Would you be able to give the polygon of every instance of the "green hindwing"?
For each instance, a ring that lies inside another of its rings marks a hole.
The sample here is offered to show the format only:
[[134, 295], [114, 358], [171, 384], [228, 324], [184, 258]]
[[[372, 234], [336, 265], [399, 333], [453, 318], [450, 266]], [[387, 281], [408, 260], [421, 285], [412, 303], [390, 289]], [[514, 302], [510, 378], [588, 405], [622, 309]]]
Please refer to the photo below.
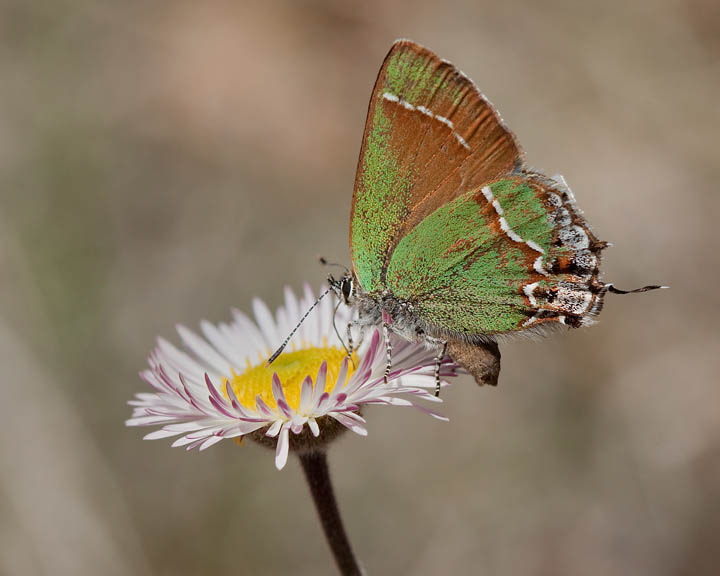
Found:
[[392, 256], [387, 273], [387, 287], [397, 298], [411, 303], [415, 314], [427, 325], [446, 333], [470, 336], [496, 334], [521, 330], [543, 321], [562, 321], [562, 313], [588, 312], [594, 298], [587, 289], [587, 279], [596, 272], [597, 260], [590, 253], [592, 268], [582, 271], [573, 264], [572, 255], [582, 251], [579, 247], [558, 242], [557, 219], [569, 218], [565, 229], [572, 230], [572, 218], [558, 191], [552, 192], [543, 177], [515, 176], [500, 180], [466, 193], [427, 216], [400, 241]]

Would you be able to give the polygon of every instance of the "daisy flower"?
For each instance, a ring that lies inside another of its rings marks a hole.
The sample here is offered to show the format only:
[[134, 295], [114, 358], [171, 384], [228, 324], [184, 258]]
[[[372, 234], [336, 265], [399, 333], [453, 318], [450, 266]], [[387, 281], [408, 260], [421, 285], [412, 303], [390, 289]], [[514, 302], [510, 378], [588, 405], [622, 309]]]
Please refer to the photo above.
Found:
[[[134, 407], [128, 426], [160, 426], [144, 439], [176, 438], [172, 445], [203, 450], [225, 439], [246, 437], [275, 448], [275, 464], [279, 470], [285, 466], [291, 448], [301, 453], [320, 449], [347, 429], [361, 435], [367, 435], [366, 422], [360, 412], [364, 405], [372, 404], [414, 407], [438, 419], [446, 419], [417, 402], [440, 400], [428, 391], [434, 389], [435, 354], [421, 345], [398, 340], [393, 342], [393, 369], [386, 384], [383, 377], [386, 362], [383, 343], [377, 330], [368, 335], [350, 358], [333, 328], [333, 320], [343, 330], [351, 319], [349, 310], [342, 306], [335, 311], [337, 300], [329, 293], [306, 318], [281, 355], [268, 367], [267, 360], [318, 297], [306, 285], [304, 294], [299, 300], [290, 288], [285, 289], [285, 303], [274, 315], [259, 298], [253, 301], [254, 320], [234, 309], [232, 322], [215, 325], [204, 320], [200, 325], [202, 336], [182, 326], [177, 328], [186, 352], [161, 338], [149, 358], [149, 367], [139, 376], [155, 390], [138, 394], [128, 403]], [[442, 381], [455, 374], [456, 366], [446, 357], [441, 368]]]

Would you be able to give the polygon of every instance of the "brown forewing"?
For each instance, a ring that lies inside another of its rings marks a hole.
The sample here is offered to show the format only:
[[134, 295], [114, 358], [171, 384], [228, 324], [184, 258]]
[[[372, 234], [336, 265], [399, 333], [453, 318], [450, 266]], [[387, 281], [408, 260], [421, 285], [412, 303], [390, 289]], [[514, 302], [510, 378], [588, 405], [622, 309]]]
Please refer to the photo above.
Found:
[[[513, 134], [503, 123], [498, 113], [467, 76], [429, 50], [409, 41], [396, 42], [386, 57], [375, 84], [369, 106], [353, 196], [353, 214], [358, 196], [362, 194], [362, 173], [369, 135], [377, 106], [383, 106], [383, 112], [391, 118], [390, 148], [396, 157], [398, 171], [410, 178], [410, 189], [404, 222], [396, 232], [385, 253], [386, 263], [398, 241], [421, 220], [440, 206], [478, 185], [490, 182], [523, 166], [523, 153]], [[382, 98], [389, 89], [386, 76], [389, 62], [400, 50], [409, 58], [409, 63], [419, 61], [429, 74], [442, 79], [438, 89], [427, 93], [418, 101], [409, 101], [402, 98], [412, 91], [414, 85], [409, 85], [394, 95], [403, 100], [413, 108]], [[469, 150], [456, 138], [455, 132], [463, 139]], [[449, 120], [451, 127], [440, 118]]]

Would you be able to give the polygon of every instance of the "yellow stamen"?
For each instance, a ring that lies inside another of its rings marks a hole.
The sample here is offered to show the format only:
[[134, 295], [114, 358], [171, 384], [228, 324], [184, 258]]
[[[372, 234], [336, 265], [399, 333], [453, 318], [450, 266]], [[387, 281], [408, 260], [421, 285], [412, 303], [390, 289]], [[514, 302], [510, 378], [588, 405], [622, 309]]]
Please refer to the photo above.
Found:
[[[318, 371], [323, 361], [327, 362], [327, 377], [325, 390], [329, 392], [333, 387], [338, 376], [343, 361], [347, 353], [341, 348], [324, 346], [307, 348], [282, 354], [270, 366], [266, 368], [266, 357], [262, 357], [257, 365], [251, 365], [249, 359], [247, 368], [239, 374], [232, 372], [232, 378], [223, 380], [222, 393], [225, 394], [225, 384], [229, 379], [232, 388], [240, 403], [247, 408], [255, 409], [255, 399], [258, 394], [271, 408], [275, 408], [276, 404], [272, 392], [272, 373], [278, 373], [288, 405], [295, 411], [299, 408], [301, 385], [303, 380], [309, 375], [315, 380]], [[342, 383], [344, 387], [354, 370], [353, 365], [358, 361], [357, 356], [353, 353], [353, 362], [349, 362], [346, 380]]]

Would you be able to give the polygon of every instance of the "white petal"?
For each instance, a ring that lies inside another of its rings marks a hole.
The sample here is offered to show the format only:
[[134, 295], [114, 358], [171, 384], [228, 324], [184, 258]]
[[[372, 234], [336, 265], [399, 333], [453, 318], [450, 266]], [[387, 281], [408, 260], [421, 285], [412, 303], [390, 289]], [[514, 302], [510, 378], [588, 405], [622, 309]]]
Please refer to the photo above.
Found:
[[234, 367], [239, 367], [244, 366], [247, 355], [247, 349], [240, 348], [218, 328], [204, 319], [201, 323], [201, 328], [203, 333], [210, 343], [223, 354]]
[[199, 450], [202, 451], [219, 442], [224, 438], [220, 436], [212, 436], [204, 441], [199, 447]]
[[178, 325], [177, 329], [184, 343], [187, 347], [210, 367], [215, 371], [221, 374], [229, 374], [231, 367], [229, 362], [219, 354], [203, 339], [182, 325]]
[[268, 345], [272, 351], [279, 346], [281, 342], [281, 338], [278, 334], [276, 328], [275, 321], [270, 311], [265, 303], [258, 298], [254, 298], [252, 303], [254, 314], [258, 325]]
[[318, 437], [320, 433], [319, 427], [316, 420], [314, 418], [310, 418], [309, 420], [308, 418], [308, 425], [313, 435], [313, 436]]
[[198, 363], [189, 356], [164, 339], [159, 338], [157, 351], [158, 355], [158, 360], [167, 370], [168, 374], [172, 377], [176, 377], [178, 372], [182, 373], [187, 377], [201, 378], [207, 368]]
[[253, 353], [248, 354], [252, 359], [259, 353], [264, 355], [271, 345], [266, 341], [262, 333], [253, 321], [245, 314], [237, 309], [233, 309], [234, 324], [230, 327], [239, 337], [247, 341]]
[[337, 338], [332, 338], [334, 331], [332, 323], [333, 317], [333, 299], [329, 293], [327, 296], [323, 298], [318, 306], [319, 308], [317, 316], [318, 332], [318, 343], [322, 343], [325, 338], [329, 342]]
[[142, 438], [145, 440], [152, 440], [165, 438], [175, 436], [181, 433], [181, 432], [172, 431], [172, 430], [161, 429], [147, 434]]
[[[323, 345], [322, 344], [321, 332], [317, 314], [312, 313], [304, 320], [304, 325], [306, 328], [307, 342], [312, 345], [317, 346]], [[305, 283], [305, 299], [307, 303], [307, 310], [314, 304], [317, 299], [309, 284]]]
[[[285, 306], [286, 316], [289, 323], [292, 324], [293, 329], [301, 317], [299, 310], [297, 298], [292, 290], [286, 286], [284, 290], [285, 298]], [[300, 344], [300, 336], [297, 332], [291, 341], [297, 345]]]

